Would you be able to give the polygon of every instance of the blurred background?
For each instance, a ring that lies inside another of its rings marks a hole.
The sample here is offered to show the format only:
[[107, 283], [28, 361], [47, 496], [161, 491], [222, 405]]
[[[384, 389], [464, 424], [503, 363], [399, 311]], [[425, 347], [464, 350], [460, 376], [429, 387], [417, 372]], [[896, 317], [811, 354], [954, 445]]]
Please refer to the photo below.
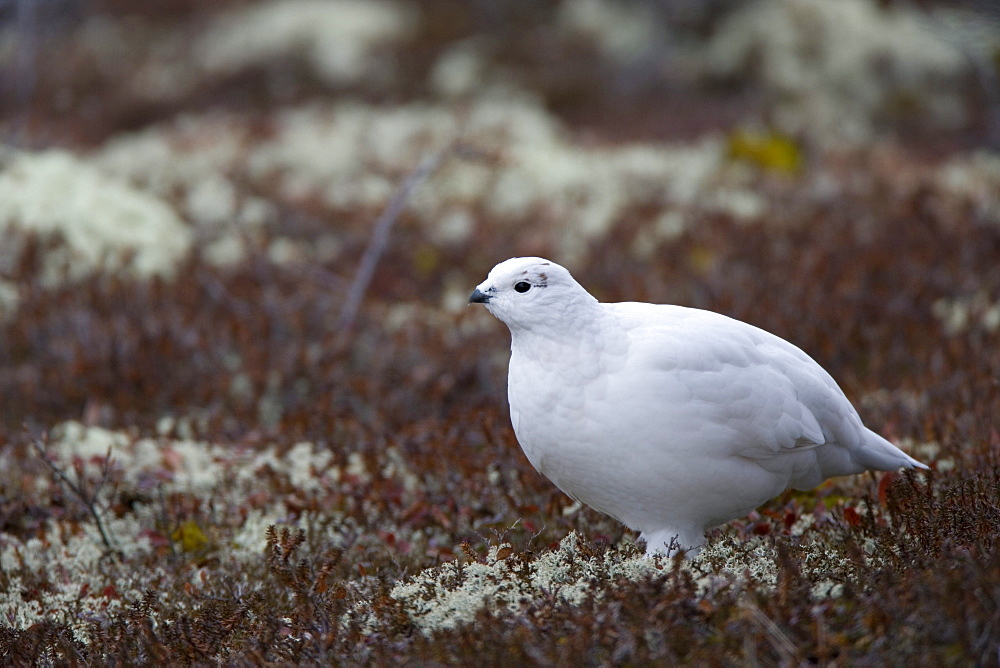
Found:
[[[465, 302], [469, 291], [500, 260], [518, 254], [541, 254], [568, 265], [600, 298], [673, 302], [717, 309], [779, 331], [829, 364], [848, 364], [844, 349], [877, 338], [867, 315], [899, 313], [905, 332], [925, 331], [927, 320], [961, 331], [969, 322], [994, 330], [998, 317], [989, 265], [991, 245], [949, 254], [941, 229], [975, 238], [995, 227], [1000, 209], [1000, 10], [995, 2], [581, 0], [460, 2], [445, 0], [148, 1], [35, 0], [0, 3], [0, 308], [4, 330], [1, 415], [9, 426], [71, 417], [109, 424], [149, 424], [163, 414], [199, 412], [209, 424], [240, 431], [247, 423], [275, 429], [296, 415], [307, 432], [316, 407], [382, 425], [426, 412], [412, 389], [447, 407], [502, 402], [505, 358], [503, 329]], [[847, 371], [845, 383], [877, 385], [868, 362]], [[905, 376], [910, 354], [889, 351], [877, 359]], [[974, 272], [966, 282], [941, 277], [959, 267]]]
[[[689, 662], [743, 665], [818, 662], [988, 664], [996, 659], [1000, 332], [1000, 8], [997, 0], [265, 0], [0, 0], [0, 591], [21, 594], [0, 597], [0, 654], [16, 662], [139, 662], [325, 663], [357, 655], [359, 663], [556, 664]], [[637, 300], [709, 308], [765, 328], [801, 346], [836, 378], [868, 424], [935, 469], [927, 479], [846, 477], [810, 493], [788, 494], [710, 535], [719, 556], [701, 567], [710, 588], [675, 569], [670, 580], [614, 569], [637, 554], [625, 527], [568, 499], [532, 469], [517, 446], [506, 411], [507, 329], [467, 297], [495, 264], [513, 255], [542, 255], [562, 264], [602, 301]], [[463, 595], [464, 606], [441, 603], [462, 577], [449, 561], [483, 568], [489, 552], [496, 587]], [[526, 576], [561, 558], [575, 565], [540, 585]], [[506, 586], [509, 607], [476, 608]], [[425, 585], [403, 586], [425, 568]]]

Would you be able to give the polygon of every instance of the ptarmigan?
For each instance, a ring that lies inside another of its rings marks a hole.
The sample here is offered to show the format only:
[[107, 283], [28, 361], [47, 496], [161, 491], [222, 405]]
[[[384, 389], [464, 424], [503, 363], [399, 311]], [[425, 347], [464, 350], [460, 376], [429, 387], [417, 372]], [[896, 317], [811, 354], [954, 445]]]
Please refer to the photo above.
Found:
[[511, 419], [518, 441], [531, 464], [567, 494], [641, 532], [648, 554], [698, 550], [706, 529], [741, 516], [790, 487], [810, 490], [828, 477], [859, 473], [869, 469], [928, 468], [862, 424], [857, 412], [830, 375], [798, 347], [756, 327], [713, 312], [677, 306], [640, 303], [599, 303], [562, 266], [539, 257], [520, 257], [500, 262], [471, 295], [469, 303], [481, 303], [510, 328], [512, 339], [508, 389]]

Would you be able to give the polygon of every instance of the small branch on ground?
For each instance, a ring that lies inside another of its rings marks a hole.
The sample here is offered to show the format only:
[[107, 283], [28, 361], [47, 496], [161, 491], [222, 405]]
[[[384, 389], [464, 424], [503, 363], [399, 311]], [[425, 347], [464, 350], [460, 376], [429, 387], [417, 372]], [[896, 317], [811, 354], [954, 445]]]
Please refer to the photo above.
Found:
[[391, 229], [402, 212], [412, 194], [437, 168], [450, 149], [447, 149], [424, 157], [414, 171], [407, 177], [376, 222], [372, 234], [369, 244], [364, 253], [348, 291], [347, 297], [341, 309], [338, 324], [343, 337], [351, 329], [378, 262], [388, 242]]
[[103, 462], [101, 480], [92, 490], [88, 490], [81, 470], [76, 481], [72, 480], [60, 466], [49, 459], [43, 437], [32, 438], [32, 445], [39, 458], [51, 471], [55, 480], [63, 485], [79, 499], [94, 520], [103, 543], [107, 551], [112, 554], [118, 553], [103, 522], [98, 506], [99, 493], [110, 477], [110, 458], [111, 452], [110, 447]]

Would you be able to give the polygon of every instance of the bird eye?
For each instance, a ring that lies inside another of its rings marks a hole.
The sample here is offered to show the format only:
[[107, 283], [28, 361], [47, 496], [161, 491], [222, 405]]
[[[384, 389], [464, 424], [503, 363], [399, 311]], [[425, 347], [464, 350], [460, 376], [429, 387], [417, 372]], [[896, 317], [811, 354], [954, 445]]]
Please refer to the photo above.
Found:
[[531, 287], [530, 283], [525, 281], [521, 281], [514, 285], [514, 289], [519, 293], [524, 293], [528, 291]]

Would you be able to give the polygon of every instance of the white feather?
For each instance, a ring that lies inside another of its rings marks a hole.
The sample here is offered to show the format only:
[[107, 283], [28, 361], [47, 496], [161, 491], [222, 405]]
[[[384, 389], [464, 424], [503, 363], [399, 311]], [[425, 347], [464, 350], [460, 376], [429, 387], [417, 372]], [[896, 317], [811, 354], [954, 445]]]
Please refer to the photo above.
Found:
[[[497, 265], [469, 300], [485, 302], [487, 309], [510, 327], [512, 338], [508, 391], [512, 422], [519, 442], [532, 465], [567, 494], [643, 533], [648, 553], [698, 549], [707, 528], [744, 515], [789, 487], [808, 490], [827, 478], [872, 469], [927, 468], [863, 425], [856, 411], [830, 375], [796, 346], [763, 330], [716, 313], [677, 306], [636, 303], [599, 304], [563, 267], [542, 258], [513, 258]], [[520, 282], [529, 284], [526, 292], [514, 289]]]

